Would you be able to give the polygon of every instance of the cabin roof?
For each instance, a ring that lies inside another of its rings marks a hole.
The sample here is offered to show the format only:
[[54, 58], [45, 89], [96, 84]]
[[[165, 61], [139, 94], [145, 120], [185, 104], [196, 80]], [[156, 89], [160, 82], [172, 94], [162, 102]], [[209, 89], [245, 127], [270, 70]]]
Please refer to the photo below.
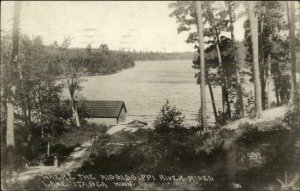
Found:
[[99, 101], [93, 100], [86, 100], [84, 104], [84, 115], [85, 117], [94, 118], [118, 118], [124, 106], [125, 112], [127, 112], [124, 101], [107, 101], [103, 100]]

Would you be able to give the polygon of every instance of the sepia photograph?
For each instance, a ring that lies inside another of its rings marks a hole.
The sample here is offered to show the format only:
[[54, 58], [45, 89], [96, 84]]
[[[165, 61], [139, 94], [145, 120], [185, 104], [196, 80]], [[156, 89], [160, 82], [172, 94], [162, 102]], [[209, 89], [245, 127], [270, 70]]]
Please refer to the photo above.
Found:
[[151, 191], [300, 191], [300, 1], [1, 1], [1, 63], [0, 67], [1, 107], [1, 191], [54, 191], [58, 190]]

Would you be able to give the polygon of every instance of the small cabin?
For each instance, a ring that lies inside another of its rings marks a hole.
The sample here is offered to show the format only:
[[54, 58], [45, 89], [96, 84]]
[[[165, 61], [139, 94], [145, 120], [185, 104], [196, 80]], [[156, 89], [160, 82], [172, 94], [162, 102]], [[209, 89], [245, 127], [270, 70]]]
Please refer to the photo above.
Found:
[[127, 110], [124, 101], [102, 101], [104, 100], [98, 101], [88, 101], [90, 100], [86, 101], [85, 100], [84, 107], [83, 117], [87, 119], [87, 121], [98, 124], [113, 125], [123, 122], [126, 120], [126, 116]]

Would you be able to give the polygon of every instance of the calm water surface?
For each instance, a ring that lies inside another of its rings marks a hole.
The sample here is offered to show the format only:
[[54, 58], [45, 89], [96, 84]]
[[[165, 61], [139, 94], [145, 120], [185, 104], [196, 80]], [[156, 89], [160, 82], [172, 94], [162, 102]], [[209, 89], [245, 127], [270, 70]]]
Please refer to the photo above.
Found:
[[[192, 60], [175, 60], [171, 61], [137, 61], [134, 68], [124, 70], [118, 73], [109, 75], [81, 77], [86, 80], [82, 84], [84, 88], [81, 93], [85, 96], [87, 100], [124, 100], [128, 111], [126, 123], [135, 119], [144, 121], [151, 124], [155, 119], [166, 100], [169, 100], [170, 104], [181, 110], [185, 116], [185, 122], [188, 124], [193, 125], [197, 124], [196, 118], [200, 105], [200, 86], [196, 84], [196, 80], [194, 76], [197, 71], [192, 68]], [[207, 107], [209, 115], [209, 122], [213, 124], [215, 120], [214, 118], [209, 91], [207, 86], [206, 91]], [[213, 89], [217, 110], [221, 110], [222, 108], [221, 87], [217, 87]], [[254, 85], [248, 81], [249, 76], [244, 76], [245, 79], [243, 85], [244, 89], [247, 93], [253, 90]], [[273, 80], [270, 81], [270, 91], [271, 101], [275, 101], [275, 97]], [[65, 90], [64, 95], [69, 96], [69, 95]], [[248, 101], [244, 98], [244, 104]], [[300, 77], [299, 72], [296, 76]]]
[[[165, 101], [168, 99], [171, 105], [176, 105], [177, 108], [182, 110], [186, 118], [186, 122], [190, 124], [195, 124], [196, 115], [200, 105], [200, 86], [196, 84], [196, 80], [194, 77], [196, 70], [192, 68], [192, 61], [189, 60], [174, 61], [136, 61], [136, 67], [111, 75], [83, 77], [87, 80], [83, 84], [84, 88], [81, 93], [89, 100], [124, 100], [128, 111], [127, 117], [128, 121], [135, 119], [145, 121], [151, 124], [156, 117]], [[221, 108], [220, 88], [215, 88], [214, 91], [217, 102], [217, 107]], [[210, 96], [207, 88], [207, 104], [210, 104]], [[212, 122], [215, 120], [213, 116], [208, 119]], [[208, 105], [209, 112], [212, 112], [210, 105]]]
[[[82, 84], [84, 88], [81, 93], [85, 96], [87, 100], [124, 100], [128, 111], [126, 123], [135, 119], [144, 121], [152, 124], [166, 100], [169, 100], [170, 104], [175, 106], [182, 111], [185, 116], [185, 122], [188, 124], [197, 124], [196, 118], [200, 105], [200, 86], [196, 84], [196, 80], [194, 76], [197, 71], [192, 68], [192, 60], [174, 60], [172, 61], [137, 61], [134, 68], [124, 70], [118, 73], [109, 75], [81, 77], [86, 80]], [[217, 110], [221, 110], [222, 106], [221, 97], [221, 87], [217, 87], [213, 89]], [[206, 88], [207, 109], [210, 115], [209, 120], [210, 123], [214, 123], [215, 119], [214, 119], [210, 96], [208, 88]], [[253, 84], [248, 81], [250, 80], [245, 80], [243, 86], [246, 92], [253, 91]], [[272, 80], [270, 84], [271, 101], [275, 101], [275, 98]], [[244, 97], [244, 102], [248, 101]], [[250, 77], [244, 77], [248, 79]]]

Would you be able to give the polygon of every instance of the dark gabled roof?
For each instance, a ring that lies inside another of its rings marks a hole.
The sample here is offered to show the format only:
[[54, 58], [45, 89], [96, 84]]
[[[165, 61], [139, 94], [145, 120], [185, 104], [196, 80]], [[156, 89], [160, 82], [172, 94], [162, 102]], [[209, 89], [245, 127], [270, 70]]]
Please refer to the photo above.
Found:
[[84, 117], [93, 118], [118, 118], [120, 114], [123, 107], [124, 107], [126, 113], [127, 111], [127, 110], [125, 106], [124, 101], [94, 101], [90, 100], [92, 101], [85, 101], [84, 106]]

